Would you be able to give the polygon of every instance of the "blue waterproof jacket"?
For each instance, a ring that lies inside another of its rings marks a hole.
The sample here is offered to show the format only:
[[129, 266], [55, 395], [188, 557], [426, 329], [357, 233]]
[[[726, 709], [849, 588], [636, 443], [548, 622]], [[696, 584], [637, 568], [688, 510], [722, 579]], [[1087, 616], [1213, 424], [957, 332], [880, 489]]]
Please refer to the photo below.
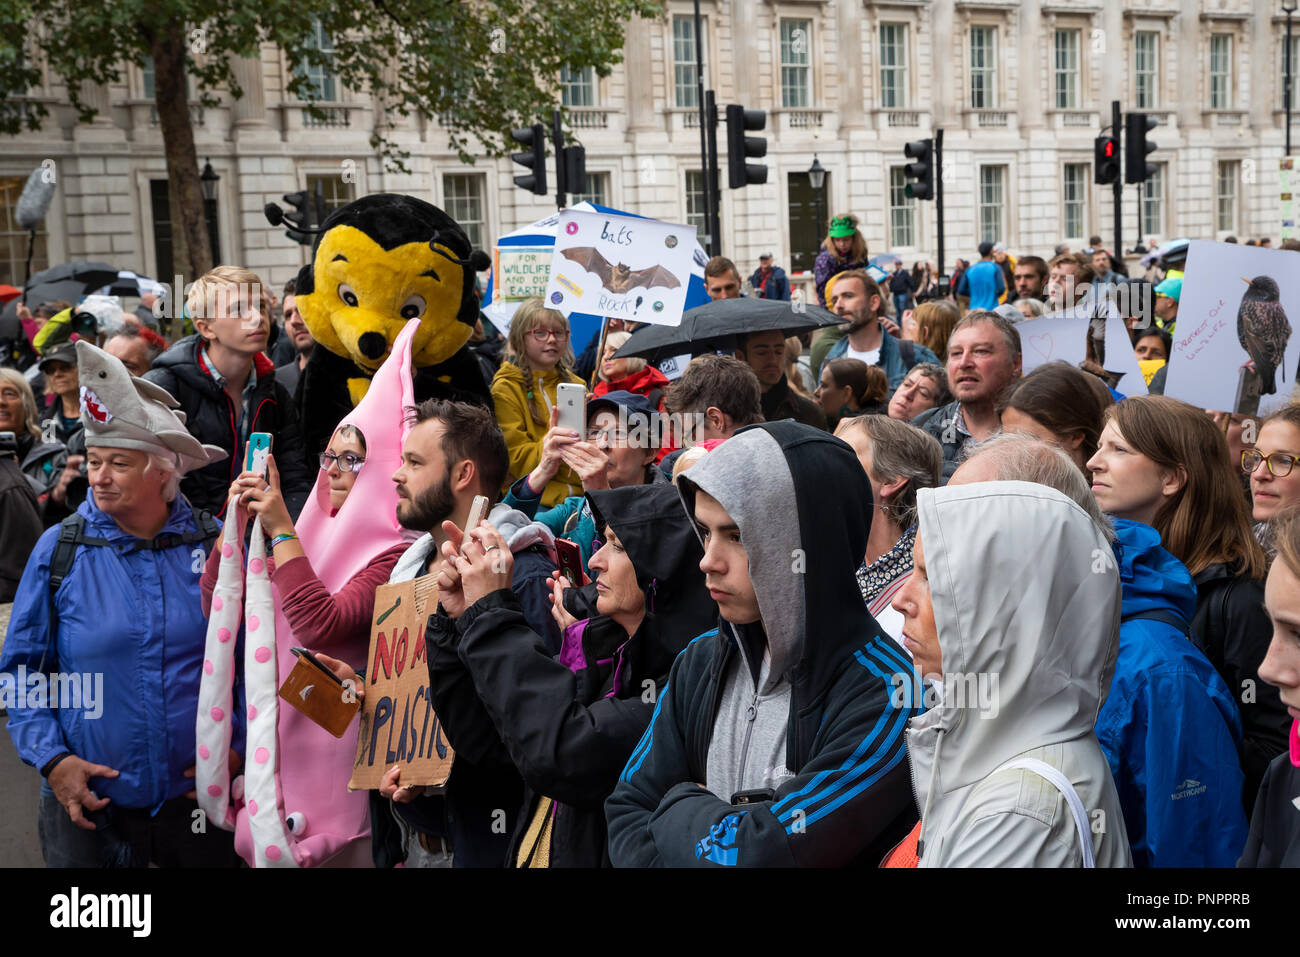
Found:
[[1122, 616], [1119, 651], [1110, 691], [1100, 711], [1095, 730], [1117, 786], [1135, 867], [1233, 867], [1247, 839], [1247, 824], [1241, 801], [1242, 775], [1238, 751], [1243, 735], [1236, 701], [1212, 665], [1181, 630], [1167, 622], [1132, 616], [1150, 612], [1171, 613], [1190, 623], [1196, 604], [1196, 589], [1188, 569], [1161, 546], [1158, 533], [1146, 524], [1114, 518], [1117, 540], [1114, 547], [1122, 581]]
[[[914, 364], [927, 363], [943, 364], [933, 352], [919, 343], [910, 343], [913, 354], [912, 363], [907, 363], [901, 355], [899, 341], [882, 329], [882, 339], [878, 364], [887, 375], [891, 392], [899, 387]], [[834, 359], [844, 357], [848, 349], [849, 341], [846, 335], [831, 346], [822, 365], [823, 369], [826, 363]]]
[[[47, 529], [33, 551], [20, 582], [0, 663], [0, 681], [10, 705], [8, 729], [21, 760], [38, 769], [63, 752], [119, 770], [118, 778], [92, 778], [90, 788], [119, 807], [157, 810], [165, 801], [185, 795], [195, 784], [182, 773], [195, 764], [195, 724], [207, 622], [201, 608], [200, 579], [207, 554], [201, 542], [154, 551], [143, 547], [95, 505], [93, 492], [77, 510], [86, 520], [84, 536], [107, 539], [108, 545], [80, 545], [54, 600], [56, 640], [50, 645], [49, 567], [60, 527]], [[82, 707], [34, 707], [30, 699], [31, 676], [38, 671], [45, 653], [45, 672], [93, 676], [80, 684], [97, 700], [81, 700]], [[194, 513], [184, 496], [177, 495], [161, 534], [196, 532]], [[243, 754], [245, 708], [236, 700], [232, 748]], [[29, 691], [26, 707], [16, 707], [14, 687], [21, 666], [25, 666]], [[243, 699], [243, 684], [237, 683], [237, 699]]]

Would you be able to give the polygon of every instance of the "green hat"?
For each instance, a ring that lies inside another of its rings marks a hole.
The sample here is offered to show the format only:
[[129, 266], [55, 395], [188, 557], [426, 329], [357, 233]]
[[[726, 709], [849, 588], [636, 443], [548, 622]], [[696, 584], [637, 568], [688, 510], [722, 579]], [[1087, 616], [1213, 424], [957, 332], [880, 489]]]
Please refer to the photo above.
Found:
[[855, 235], [856, 229], [853, 220], [851, 216], [834, 217], [830, 222], [828, 233], [829, 238], [847, 238]]
[[1180, 300], [1181, 291], [1183, 283], [1183, 279], [1179, 277], [1165, 279], [1154, 288], [1155, 295], [1168, 297], [1176, 301]]

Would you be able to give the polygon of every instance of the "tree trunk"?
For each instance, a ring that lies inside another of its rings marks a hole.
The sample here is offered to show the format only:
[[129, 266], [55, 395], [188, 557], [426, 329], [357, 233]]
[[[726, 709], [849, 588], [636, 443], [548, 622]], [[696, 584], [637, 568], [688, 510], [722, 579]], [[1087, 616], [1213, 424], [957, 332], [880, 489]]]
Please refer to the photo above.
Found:
[[[197, 156], [187, 94], [185, 34], [183, 24], [173, 21], [156, 29], [151, 49], [155, 70], [155, 99], [164, 145], [168, 174], [175, 270], [182, 275], [186, 284], [195, 281], [212, 267], [212, 256], [205, 217]], [[173, 293], [178, 315], [183, 298], [183, 289], [174, 289]], [[174, 277], [158, 277], [166, 282]]]

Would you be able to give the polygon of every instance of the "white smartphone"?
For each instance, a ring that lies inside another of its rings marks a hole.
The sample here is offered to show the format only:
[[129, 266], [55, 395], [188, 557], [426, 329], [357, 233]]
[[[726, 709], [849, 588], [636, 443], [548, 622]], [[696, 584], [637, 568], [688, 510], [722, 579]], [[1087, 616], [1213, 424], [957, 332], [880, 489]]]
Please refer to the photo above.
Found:
[[488, 506], [488, 500], [486, 496], [480, 495], [476, 495], [472, 503], [470, 513], [464, 530], [466, 534], [471, 530], [477, 527], [481, 520], [486, 517]]
[[557, 405], [559, 409], [558, 426], [574, 430], [580, 438], [585, 438], [586, 420], [586, 386], [576, 383], [560, 383], [557, 387]]

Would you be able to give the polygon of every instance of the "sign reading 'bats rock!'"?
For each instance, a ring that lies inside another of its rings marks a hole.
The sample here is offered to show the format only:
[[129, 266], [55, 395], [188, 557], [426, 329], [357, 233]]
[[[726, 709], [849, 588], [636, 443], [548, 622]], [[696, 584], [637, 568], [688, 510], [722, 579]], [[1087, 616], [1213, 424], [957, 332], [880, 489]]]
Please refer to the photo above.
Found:
[[357, 750], [349, 790], [378, 789], [384, 773], [395, 764], [401, 764], [401, 785], [441, 786], [447, 782], [454, 755], [429, 697], [429, 674], [425, 630], [428, 607], [436, 607], [437, 595], [434, 576], [428, 575], [416, 580], [380, 586], [376, 592], [374, 618], [365, 678]]
[[673, 326], [680, 324], [685, 302], [696, 235], [694, 227], [627, 216], [567, 210], [560, 215], [545, 304], [567, 315], [574, 312]]

